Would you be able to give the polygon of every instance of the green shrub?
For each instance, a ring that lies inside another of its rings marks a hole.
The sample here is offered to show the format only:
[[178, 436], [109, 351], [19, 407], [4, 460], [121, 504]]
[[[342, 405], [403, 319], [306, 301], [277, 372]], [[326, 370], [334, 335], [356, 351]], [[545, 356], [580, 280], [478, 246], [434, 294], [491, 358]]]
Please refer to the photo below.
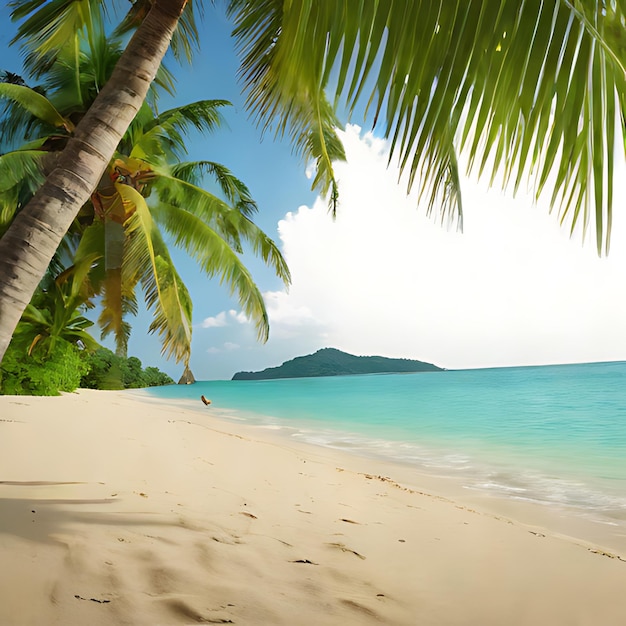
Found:
[[89, 368], [88, 372], [81, 379], [80, 386], [84, 388], [103, 389], [121, 389], [138, 388], [170, 384], [175, 383], [168, 375], [153, 367], [148, 367], [143, 371], [141, 361], [136, 357], [125, 358], [115, 355], [112, 351], [106, 348], [100, 348], [92, 353], [85, 355], [85, 361]]
[[10, 344], [0, 367], [0, 393], [7, 395], [59, 395], [61, 391], [70, 392], [79, 387], [108, 390], [116, 390], [173, 384], [173, 380], [166, 374], [154, 367], [148, 367], [143, 371], [141, 361], [135, 357], [126, 358], [118, 356], [106, 348], [100, 348], [92, 352], [81, 350], [75, 345], [59, 339], [52, 351], [34, 351], [30, 356], [23, 342], [14, 341]]
[[80, 384], [81, 388], [87, 388], [108, 390], [123, 389], [123, 385], [121, 381], [121, 372], [119, 366], [119, 358], [112, 351], [105, 348], [100, 348], [93, 352], [84, 354], [84, 359], [88, 369], [81, 379]]
[[58, 341], [53, 351], [45, 355], [43, 353], [30, 355], [20, 346], [11, 343], [0, 366], [0, 392], [9, 395], [59, 395], [61, 391], [74, 391], [79, 385], [82, 377], [87, 371], [88, 367], [84, 360], [78, 347], [65, 341]]
[[175, 382], [171, 377], [158, 369], [158, 368], [149, 366], [144, 369], [143, 375], [146, 386], [159, 386], [171, 384], [174, 384]]

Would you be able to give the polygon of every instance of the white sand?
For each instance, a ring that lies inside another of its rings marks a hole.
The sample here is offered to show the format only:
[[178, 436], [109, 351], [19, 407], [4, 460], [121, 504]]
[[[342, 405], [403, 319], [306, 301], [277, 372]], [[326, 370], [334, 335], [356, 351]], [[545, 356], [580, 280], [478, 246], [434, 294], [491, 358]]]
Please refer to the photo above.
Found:
[[626, 540], [597, 528], [591, 544], [587, 526], [551, 512], [475, 496], [473, 502], [453, 486], [418, 475], [409, 469], [273, 437], [271, 432], [215, 420], [213, 407], [187, 411], [116, 392], [83, 391], [58, 398], [0, 397], [0, 624], [10, 626], [172, 625], [202, 623], [231, 623], [243, 625], [318, 625], [609, 626], [626, 624]]

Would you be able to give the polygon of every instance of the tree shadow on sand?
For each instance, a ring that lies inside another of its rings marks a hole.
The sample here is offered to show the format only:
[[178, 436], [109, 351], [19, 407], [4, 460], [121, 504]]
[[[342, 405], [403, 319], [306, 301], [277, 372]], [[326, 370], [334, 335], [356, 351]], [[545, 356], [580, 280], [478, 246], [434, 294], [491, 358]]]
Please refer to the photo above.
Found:
[[35, 487], [80, 484], [82, 483], [39, 481], [19, 482], [0, 481], [0, 487], [20, 487], [20, 497], [0, 497], [0, 535], [8, 534], [28, 540], [52, 545], [65, 543], [58, 537], [73, 533], [79, 524], [121, 527], [148, 526], [161, 526], [165, 527], [180, 526], [179, 520], [165, 519], [162, 513], [148, 511], [128, 512], [116, 510], [108, 511], [102, 510], [122, 500], [116, 497], [96, 498], [54, 498], [37, 496], [29, 498], [23, 487]]

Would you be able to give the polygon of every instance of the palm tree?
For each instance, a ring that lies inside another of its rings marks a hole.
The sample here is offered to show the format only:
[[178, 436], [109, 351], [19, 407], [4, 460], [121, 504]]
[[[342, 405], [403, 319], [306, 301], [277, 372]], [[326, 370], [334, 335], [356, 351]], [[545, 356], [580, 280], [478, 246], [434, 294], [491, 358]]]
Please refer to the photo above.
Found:
[[[142, 105], [185, 7], [185, 0], [160, 0], [155, 3], [118, 62], [108, 82], [103, 86], [93, 104], [78, 125], [52, 171], [33, 198], [20, 212], [0, 241], [0, 271], [5, 276], [0, 291], [0, 355], [4, 355], [14, 329], [35, 290], [60, 242], [101, 178], [120, 140]], [[88, 15], [82, 2], [70, 4], [69, 11], [81, 15]], [[50, 34], [49, 21], [42, 15], [37, 28]], [[49, 9], [50, 5], [44, 5], [42, 11]]]
[[[221, 165], [210, 161], [185, 162], [180, 159], [186, 152], [182, 135], [188, 126], [209, 130], [220, 124], [219, 109], [229, 103], [215, 100], [198, 102], [173, 109], [156, 116], [147, 105], [143, 106], [120, 145], [86, 208], [91, 225], [83, 232], [78, 257], [100, 249], [99, 259], [90, 273], [92, 286], [104, 295], [100, 322], [105, 334], [114, 331], [119, 349], [124, 352], [128, 330], [123, 318], [125, 311], [134, 309], [136, 285], [142, 283], [148, 307], [154, 311], [154, 320], [149, 328], [162, 336], [164, 353], [188, 365], [191, 347], [191, 300], [168, 252], [165, 234], [197, 261], [200, 267], [209, 277], [218, 276], [237, 296], [244, 312], [256, 325], [259, 338], [266, 341], [269, 330], [268, 319], [262, 295], [238, 255], [246, 242], [288, 285], [289, 272], [277, 246], [249, 218], [258, 209], [246, 186]], [[208, 175], [214, 179], [226, 201], [202, 188], [199, 183]], [[78, 218], [86, 219], [84, 208]]]
[[[431, 205], [460, 216], [461, 206], [456, 152], [467, 149], [472, 169], [491, 171], [491, 182], [501, 169], [504, 183], [517, 188], [530, 177], [538, 194], [549, 192], [564, 221], [594, 223], [598, 249], [607, 248], [610, 233], [615, 145], [625, 143], [626, 75], [626, 8], [622, 0], [450, 0], [424, 2], [353, 0], [320, 3], [313, 0], [232, 0], [228, 3], [242, 60], [241, 74], [250, 110], [260, 125], [289, 135], [301, 154], [317, 158], [316, 187], [328, 190], [333, 204], [336, 200], [331, 154], [333, 109], [326, 104], [325, 93], [354, 111], [358, 103], [366, 102], [391, 143], [393, 156], [428, 197]], [[193, 35], [192, 3], [184, 0], [138, 0], [127, 23], [139, 25], [107, 84], [76, 128], [54, 171], [0, 241], [0, 336], [0, 354], [55, 249], [77, 213], [96, 186], [121, 137], [138, 110], [180, 20], [183, 34]], [[83, 0], [54, 13], [55, 2], [24, 22], [19, 32], [33, 51], [48, 53], [54, 46], [53, 36], [68, 24], [82, 24], [77, 16], [89, 14], [83, 5], [97, 5]], [[18, 18], [29, 14], [40, 3], [15, 1]]]
[[[288, 284], [290, 274], [276, 246], [249, 218], [257, 209], [247, 187], [218, 162], [180, 162], [186, 154], [184, 138], [190, 129], [209, 132], [218, 128], [223, 120], [219, 110], [230, 103], [216, 100], [193, 103], [156, 115], [146, 102], [131, 124], [101, 180], [68, 232], [66, 245], [71, 248], [73, 240], [80, 242], [73, 254], [77, 265], [88, 257], [90, 270], [84, 275], [92, 296], [101, 295], [102, 312], [99, 319], [104, 336], [113, 331], [119, 354], [125, 356], [130, 327], [125, 316], [136, 311], [136, 288], [140, 282], [145, 292], [147, 305], [155, 314], [150, 330], [162, 335], [163, 352], [188, 366], [191, 349], [191, 300], [169, 254], [162, 229], [195, 259], [208, 276], [217, 276], [237, 295], [246, 315], [256, 323], [259, 339], [266, 340], [269, 328], [264, 301], [254, 281], [238, 256], [245, 241]], [[0, 231], [5, 230], [22, 205], [19, 197], [36, 188], [42, 177], [38, 169], [63, 148], [75, 121], [80, 119], [93, 96], [95, 71], [117, 50], [104, 41], [96, 48], [101, 55], [96, 63], [91, 55], [82, 55], [77, 73], [72, 58], [57, 60], [49, 69], [41, 89], [29, 89], [24, 82], [0, 84], [0, 95], [13, 101], [2, 124], [9, 139], [32, 139], [31, 134], [44, 134], [26, 147], [0, 156], [0, 178], [8, 181], [0, 191]], [[199, 184], [208, 174], [214, 178], [226, 201], [203, 189]], [[67, 78], [79, 74], [79, 91]]]

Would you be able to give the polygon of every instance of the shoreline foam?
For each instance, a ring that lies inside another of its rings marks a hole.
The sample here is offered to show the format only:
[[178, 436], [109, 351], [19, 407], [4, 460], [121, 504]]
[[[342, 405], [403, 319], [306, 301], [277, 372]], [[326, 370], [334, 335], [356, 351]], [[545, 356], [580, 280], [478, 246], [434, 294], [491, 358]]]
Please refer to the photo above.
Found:
[[[626, 545], [621, 541], [626, 535], [626, 494], [620, 490], [607, 490], [607, 481], [599, 485], [585, 477], [559, 475], [560, 466], [553, 471], [521, 465], [518, 461], [517, 466], [503, 462], [501, 451], [492, 450], [499, 462], [485, 458], [489, 454], [483, 449], [482, 454], [438, 448], [432, 448], [391, 439], [374, 439], [365, 434], [332, 429], [323, 424], [303, 423], [299, 420], [287, 421], [283, 418], [215, 406], [211, 407], [211, 415], [234, 424], [245, 424], [254, 429], [270, 430], [289, 441], [331, 449], [389, 464], [414, 471], [425, 480], [436, 478], [457, 486], [456, 497], [460, 495], [458, 489], [473, 491], [480, 498], [511, 499], [539, 507], [553, 507], [557, 514], [585, 519], [591, 524], [594, 538], [598, 535], [593, 529], [594, 524], [615, 526], [611, 544], [626, 550]], [[204, 414], [205, 410], [197, 401], [181, 398], [175, 399], [154, 397], [149, 391], [127, 392], [155, 402], [164, 402], [172, 406]]]
[[467, 492], [452, 481], [421, 474], [408, 467], [293, 441], [271, 430], [216, 419], [212, 411], [187, 410], [117, 392], [82, 391], [57, 398], [0, 397], [0, 550], [3, 562], [0, 578], [0, 623], [14, 626], [128, 624], [138, 625], [208, 623], [328, 625], [398, 624], [565, 625], [620, 624], [626, 612], [626, 549], [621, 553], [620, 538], [553, 510]]
[[421, 472], [445, 475], [464, 481], [465, 487], [511, 497], [516, 493], [530, 501], [549, 503], [579, 510], [587, 517], [600, 516], [606, 521], [626, 521], [626, 425], [620, 417], [626, 396], [622, 382], [626, 373], [623, 363], [501, 370], [436, 373], [425, 378], [422, 374], [253, 381], [203, 381], [193, 388], [177, 386], [152, 389], [150, 393], [163, 398], [189, 398], [195, 407], [200, 392], [212, 397], [219, 407], [227, 406], [240, 412], [239, 417], [252, 424], [261, 423], [298, 430], [293, 437], [393, 462], [410, 463]]

